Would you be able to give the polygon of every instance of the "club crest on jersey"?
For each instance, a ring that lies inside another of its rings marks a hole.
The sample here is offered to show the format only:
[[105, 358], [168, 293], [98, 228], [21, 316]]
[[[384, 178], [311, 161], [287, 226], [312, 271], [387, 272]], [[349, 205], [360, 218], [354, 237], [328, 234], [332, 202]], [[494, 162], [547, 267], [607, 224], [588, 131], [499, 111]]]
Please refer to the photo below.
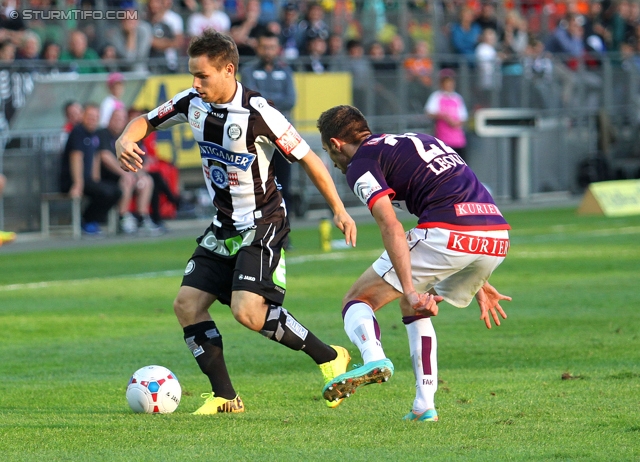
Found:
[[256, 157], [256, 154], [246, 153], [239, 153], [230, 151], [215, 143], [204, 141], [198, 141], [201, 157], [204, 159], [209, 159], [217, 161], [229, 166], [237, 167], [239, 169], [243, 171], [247, 171]]
[[209, 177], [212, 182], [218, 187], [222, 189], [227, 187], [229, 184], [229, 180], [226, 171], [222, 168], [218, 166], [211, 166], [209, 170]]
[[233, 123], [228, 126], [227, 130], [227, 134], [231, 140], [235, 141], [239, 139], [240, 138], [242, 134], [242, 130], [240, 126], [240, 125]]
[[381, 190], [382, 188], [374, 176], [369, 172], [365, 172], [356, 182], [354, 188], [354, 192], [360, 199], [366, 205], [368, 201], [374, 192]]

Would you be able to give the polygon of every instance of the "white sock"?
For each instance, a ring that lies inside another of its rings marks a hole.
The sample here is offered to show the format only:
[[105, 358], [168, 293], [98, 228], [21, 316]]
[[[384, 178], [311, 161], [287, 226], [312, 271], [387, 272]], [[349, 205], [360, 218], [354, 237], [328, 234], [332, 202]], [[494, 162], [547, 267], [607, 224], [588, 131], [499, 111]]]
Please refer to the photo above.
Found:
[[372, 308], [367, 304], [358, 300], [355, 300], [348, 303], [343, 310], [344, 325], [345, 331], [351, 340], [359, 349], [365, 364], [374, 361], [386, 358], [380, 340], [380, 330]]
[[437, 341], [435, 331], [432, 324], [431, 319], [427, 317], [415, 319], [414, 317], [404, 317], [402, 322], [405, 322], [409, 340], [410, 351], [416, 383], [416, 395], [413, 406], [413, 413], [420, 414], [429, 409], [435, 409], [434, 399], [438, 384], [437, 369]]

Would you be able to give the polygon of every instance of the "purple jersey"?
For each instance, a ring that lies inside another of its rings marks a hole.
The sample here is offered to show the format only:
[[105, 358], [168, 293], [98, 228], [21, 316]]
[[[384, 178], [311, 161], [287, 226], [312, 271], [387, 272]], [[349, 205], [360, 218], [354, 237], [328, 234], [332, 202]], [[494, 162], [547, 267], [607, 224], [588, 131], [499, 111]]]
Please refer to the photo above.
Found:
[[391, 196], [393, 205], [417, 216], [420, 228], [440, 227], [448, 229], [489, 230], [510, 229], [490, 194], [460, 156], [451, 148], [435, 137], [424, 134], [406, 133], [401, 135], [372, 135], [363, 142], [348, 165], [346, 176], [348, 184], [359, 198], [371, 209], [376, 201], [385, 195]]

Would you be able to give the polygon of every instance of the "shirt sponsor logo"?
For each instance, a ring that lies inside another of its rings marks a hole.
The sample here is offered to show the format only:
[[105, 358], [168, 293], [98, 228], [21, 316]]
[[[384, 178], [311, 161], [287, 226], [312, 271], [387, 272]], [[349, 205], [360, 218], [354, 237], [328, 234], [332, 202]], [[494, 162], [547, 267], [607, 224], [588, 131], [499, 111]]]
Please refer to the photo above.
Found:
[[459, 203], [454, 205], [456, 214], [459, 218], [461, 216], [488, 215], [492, 215], [503, 216], [499, 210], [495, 204], [487, 203]]
[[365, 172], [356, 182], [354, 188], [354, 192], [360, 199], [366, 205], [373, 193], [382, 189], [381, 185], [378, 182], [371, 172]]
[[169, 100], [158, 108], [158, 117], [161, 118], [174, 111], [174, 107], [173, 100]]
[[276, 143], [279, 147], [285, 154], [289, 154], [302, 142], [302, 138], [291, 124], [288, 128], [283, 135], [276, 139]]
[[239, 139], [240, 138], [242, 134], [242, 130], [240, 126], [240, 125], [233, 123], [231, 124], [230, 124], [227, 130], [227, 133], [230, 139], [235, 141]]
[[510, 244], [509, 239], [478, 236], [454, 232], [451, 231], [447, 245], [447, 249], [469, 254], [478, 254], [502, 257], [506, 257]]
[[209, 170], [209, 177], [212, 182], [217, 187], [222, 189], [226, 188], [229, 184], [228, 177], [226, 171], [222, 168], [218, 166], [211, 166]]
[[247, 171], [256, 157], [256, 154], [246, 153], [239, 153], [230, 151], [215, 143], [204, 141], [198, 141], [201, 157], [205, 159], [210, 159], [221, 162], [226, 165], [236, 167], [243, 171]]
[[222, 113], [214, 112], [209, 113], [213, 116], [221, 119], [224, 118], [224, 114]]

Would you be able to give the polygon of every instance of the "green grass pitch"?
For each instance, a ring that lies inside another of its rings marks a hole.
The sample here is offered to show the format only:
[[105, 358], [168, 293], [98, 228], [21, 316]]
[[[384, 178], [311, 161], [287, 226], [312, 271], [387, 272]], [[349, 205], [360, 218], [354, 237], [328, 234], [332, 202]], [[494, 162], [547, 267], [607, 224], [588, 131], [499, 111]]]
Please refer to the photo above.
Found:
[[[511, 252], [490, 281], [514, 300], [503, 304], [508, 316], [500, 328], [485, 329], [475, 302], [464, 310], [443, 303], [434, 322], [439, 342], [440, 384], [436, 399], [440, 423], [402, 422], [401, 417], [410, 409], [415, 391], [405, 330], [395, 303], [378, 312], [383, 344], [397, 371], [389, 383], [366, 387], [336, 409], [327, 409], [320, 397], [321, 373], [305, 354], [288, 350], [236, 324], [227, 308], [216, 303], [210, 310], [222, 333], [231, 377], [246, 405], [246, 414], [192, 417], [209, 385], [186, 347], [171, 308], [182, 271], [194, 246], [194, 239], [173, 239], [0, 255], [0, 457], [4, 460], [130, 460], [139, 461], [176, 460], [344, 461], [371, 460], [640, 460], [640, 217], [613, 218], [576, 216], [574, 209], [515, 211], [506, 214], [513, 228]], [[295, 229], [292, 234], [295, 250], [287, 255], [288, 292], [285, 306], [324, 341], [346, 346], [357, 363], [360, 354], [344, 334], [340, 313], [341, 298], [351, 283], [376, 257], [383, 247], [376, 226], [361, 224], [357, 249], [320, 254], [316, 229]], [[161, 364], [176, 372], [184, 392], [178, 411], [169, 415], [136, 415], [129, 410], [124, 394], [131, 372], [148, 364]]]

